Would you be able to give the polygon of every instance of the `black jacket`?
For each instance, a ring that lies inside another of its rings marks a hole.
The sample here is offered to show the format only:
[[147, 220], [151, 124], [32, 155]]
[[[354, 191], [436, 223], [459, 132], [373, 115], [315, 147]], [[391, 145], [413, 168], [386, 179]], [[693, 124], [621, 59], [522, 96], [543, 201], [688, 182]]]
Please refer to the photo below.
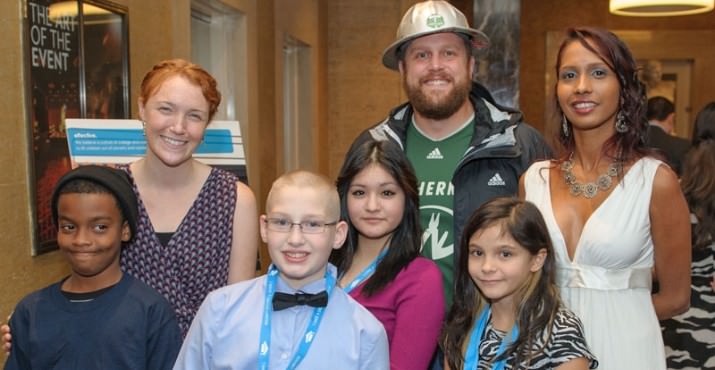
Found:
[[[454, 261], [456, 266], [459, 256], [459, 248], [463, 227], [474, 210], [490, 199], [501, 196], [516, 196], [518, 192], [518, 182], [521, 175], [533, 161], [552, 158], [552, 152], [539, 132], [522, 121], [522, 113], [515, 109], [504, 107], [496, 103], [490, 93], [481, 84], [473, 83], [470, 99], [475, 108], [475, 126], [470, 146], [455, 170], [452, 180], [454, 188]], [[380, 140], [390, 140], [397, 143], [405, 150], [407, 128], [411, 121], [413, 112], [410, 103], [405, 103], [392, 110], [386, 119], [361, 133], [353, 144], [353, 146], [371, 137]], [[502, 181], [490, 181], [498, 173]]]

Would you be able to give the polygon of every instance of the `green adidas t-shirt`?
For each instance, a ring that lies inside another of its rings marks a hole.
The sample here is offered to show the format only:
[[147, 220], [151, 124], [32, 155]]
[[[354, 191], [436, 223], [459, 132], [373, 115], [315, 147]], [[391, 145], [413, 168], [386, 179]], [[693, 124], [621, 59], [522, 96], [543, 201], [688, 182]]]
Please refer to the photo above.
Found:
[[420, 201], [420, 216], [423, 229], [422, 244], [422, 254], [426, 257], [434, 260], [442, 272], [446, 303], [447, 307], [451, 307], [454, 274], [453, 257], [454, 250], [453, 205], [454, 188], [451, 182], [455, 169], [469, 146], [473, 132], [473, 116], [461, 128], [451, 135], [438, 141], [433, 140], [426, 136], [415, 126], [414, 121], [410, 124], [407, 130], [406, 147], [406, 154], [416, 171]]

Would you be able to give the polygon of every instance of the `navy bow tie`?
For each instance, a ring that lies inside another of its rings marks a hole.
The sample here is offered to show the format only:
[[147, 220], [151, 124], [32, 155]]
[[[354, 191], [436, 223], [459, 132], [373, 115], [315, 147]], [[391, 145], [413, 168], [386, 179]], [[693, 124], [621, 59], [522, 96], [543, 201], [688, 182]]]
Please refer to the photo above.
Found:
[[326, 291], [321, 292], [316, 294], [302, 293], [291, 294], [276, 292], [273, 297], [272, 304], [273, 302], [273, 310], [277, 311], [299, 305], [307, 305], [313, 307], [325, 307], [328, 302], [328, 295]]

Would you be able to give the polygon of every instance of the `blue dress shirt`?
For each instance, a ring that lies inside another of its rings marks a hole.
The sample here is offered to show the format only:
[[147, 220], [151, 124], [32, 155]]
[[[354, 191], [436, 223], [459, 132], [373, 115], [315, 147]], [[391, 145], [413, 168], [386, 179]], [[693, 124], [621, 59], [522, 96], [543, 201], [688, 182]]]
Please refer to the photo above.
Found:
[[[210, 293], [202, 304], [193, 322], [182, 347], [174, 369], [210, 369], [255, 370], [258, 365], [258, 352], [261, 321], [264, 306], [266, 275], [254, 279], [227, 286]], [[389, 370], [389, 353], [387, 337], [381, 323], [372, 314], [337, 287], [332, 290], [324, 316], [314, 340], [306, 356], [299, 365], [297, 369], [312, 370], [348, 370], [353, 369], [376, 370]], [[270, 369], [285, 369], [292, 359], [304, 334], [314, 308], [307, 306], [298, 306], [272, 312], [271, 340], [269, 365]], [[279, 277], [275, 291], [287, 293], [317, 293], [326, 289], [326, 280], [322, 279], [309, 284], [298, 290], [292, 289]], [[330, 273], [336, 274], [334, 266], [329, 265]]]

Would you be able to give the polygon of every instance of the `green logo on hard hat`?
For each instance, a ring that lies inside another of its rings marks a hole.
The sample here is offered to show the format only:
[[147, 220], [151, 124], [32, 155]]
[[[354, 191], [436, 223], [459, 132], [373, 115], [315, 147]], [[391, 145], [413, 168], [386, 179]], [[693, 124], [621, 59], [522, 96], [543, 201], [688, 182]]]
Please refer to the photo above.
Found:
[[444, 23], [444, 19], [441, 15], [435, 14], [433, 15], [432, 15], [427, 18], [426, 25], [431, 28], [438, 28], [444, 26], [445, 22]]

